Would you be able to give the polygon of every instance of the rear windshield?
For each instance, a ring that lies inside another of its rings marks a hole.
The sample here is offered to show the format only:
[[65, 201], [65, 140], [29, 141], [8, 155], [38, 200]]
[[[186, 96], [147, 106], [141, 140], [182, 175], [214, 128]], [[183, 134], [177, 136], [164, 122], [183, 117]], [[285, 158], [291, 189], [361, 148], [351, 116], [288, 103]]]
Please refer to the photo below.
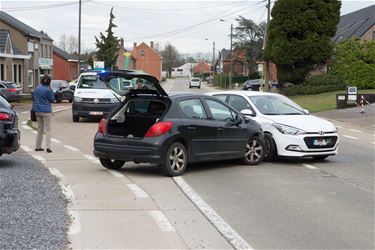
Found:
[[0, 98], [0, 108], [7, 108], [7, 109], [11, 107], [11, 106], [1, 95]]
[[198, 78], [192, 78], [191, 81], [195, 82], [199, 82], [201, 80]]
[[15, 88], [19, 87], [19, 86], [13, 83], [9, 82], [0, 82], [2, 84], [8, 88]]

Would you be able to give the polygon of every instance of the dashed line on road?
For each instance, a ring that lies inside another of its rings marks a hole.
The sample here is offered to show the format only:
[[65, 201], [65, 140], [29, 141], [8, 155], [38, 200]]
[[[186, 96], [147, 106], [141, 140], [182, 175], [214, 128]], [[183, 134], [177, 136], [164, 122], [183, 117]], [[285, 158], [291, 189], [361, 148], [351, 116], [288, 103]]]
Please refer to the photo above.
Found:
[[70, 225], [68, 234], [71, 235], [76, 235], [80, 233], [81, 232], [81, 228], [79, 215], [78, 211], [68, 211], [69, 214], [72, 220], [72, 223]]
[[99, 164], [100, 162], [97, 158], [91, 155], [83, 155], [83, 157], [84, 157], [90, 161], [94, 163], [95, 163]]
[[29, 111], [22, 111], [21, 114], [25, 114], [30, 112]]
[[356, 140], [359, 138], [347, 135], [342, 135], [342, 137], [348, 138], [351, 139]]
[[162, 211], [158, 210], [153, 210], [148, 212], [149, 214], [154, 220], [162, 232], [173, 232], [177, 231], [175, 229], [163, 213]]
[[60, 184], [61, 188], [63, 193], [67, 198], [72, 200], [75, 199], [75, 196], [71, 187], [69, 184], [65, 185], [61, 183]]
[[235, 249], [253, 249], [241, 236], [222, 219], [203, 199], [187, 184], [183, 178], [179, 176], [180, 177], [173, 177], [175, 182], [185, 194], [194, 204], [211, 223]]
[[337, 128], [341, 129], [343, 127], [339, 126], [336, 125], [336, 129]]
[[37, 160], [43, 162], [47, 161], [46, 160], [45, 158], [40, 155], [32, 155], [32, 157], [33, 157]]
[[76, 148], [69, 145], [64, 145], [64, 147], [70, 150], [77, 152], [80, 150]]
[[22, 124], [22, 125], [26, 125], [27, 123], [27, 121], [23, 121]]
[[62, 142], [54, 138], [51, 138], [51, 142], [52, 141], [56, 143], [60, 143]]
[[371, 144], [375, 144], [375, 142], [370, 142]]
[[358, 133], [362, 133], [362, 131], [354, 129], [349, 129], [350, 131]]
[[37, 134], [37, 131], [33, 130], [32, 132], [33, 134]]
[[316, 170], [320, 169], [312, 165], [308, 164], [304, 164], [306, 163], [302, 164], [303, 166], [309, 169]]
[[52, 112], [54, 113], [64, 111], [72, 109], [70, 108], [63, 108], [61, 109], [57, 109]]
[[19, 146], [26, 152], [32, 152], [32, 149], [25, 145], [21, 145], [23, 146]]
[[22, 127], [27, 130], [31, 130], [31, 128], [29, 126], [25, 125], [22, 126]]
[[63, 175], [60, 171], [55, 168], [48, 168], [49, 172], [53, 175], [60, 179], [64, 178], [63, 177]]
[[142, 189], [137, 185], [135, 184], [127, 184], [128, 187], [133, 193], [137, 198], [149, 198], [148, 194]]
[[114, 176], [118, 178], [124, 178], [124, 174], [123, 176], [122, 174], [118, 172], [113, 170], [109, 170], [107, 169], [108, 172]]

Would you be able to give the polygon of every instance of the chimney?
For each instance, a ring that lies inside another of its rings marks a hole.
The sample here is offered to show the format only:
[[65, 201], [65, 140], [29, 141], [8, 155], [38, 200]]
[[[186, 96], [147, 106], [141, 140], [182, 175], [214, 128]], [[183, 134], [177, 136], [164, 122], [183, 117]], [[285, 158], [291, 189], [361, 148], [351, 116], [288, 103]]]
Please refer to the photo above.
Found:
[[152, 40], [150, 43], [150, 47], [153, 48], [154, 48], [154, 42]]
[[133, 43], [134, 49], [137, 47], [137, 43], [135, 42]]

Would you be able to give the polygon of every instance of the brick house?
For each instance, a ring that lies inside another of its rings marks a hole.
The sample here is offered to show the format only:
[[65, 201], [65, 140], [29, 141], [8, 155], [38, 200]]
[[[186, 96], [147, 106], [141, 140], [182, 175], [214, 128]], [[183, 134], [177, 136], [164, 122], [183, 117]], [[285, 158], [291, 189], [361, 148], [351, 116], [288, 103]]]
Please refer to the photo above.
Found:
[[78, 78], [78, 57], [70, 54], [55, 46], [53, 46], [53, 68], [54, 72], [53, 79], [66, 80], [74, 80]]
[[134, 69], [137, 70], [150, 74], [154, 76], [160, 81], [162, 78], [162, 62], [161, 57], [154, 49], [154, 44], [155, 43], [151, 42], [149, 47], [146, 43], [142, 42], [141, 44], [137, 46], [137, 43], [134, 43], [133, 50], [131, 53], [133, 58], [134, 58]]
[[194, 66], [193, 70], [194, 74], [201, 74], [212, 73], [211, 69], [211, 65], [203, 61], [202, 61], [198, 63]]
[[53, 41], [47, 34], [38, 31], [8, 14], [0, 10], [0, 25], [1, 29], [0, 36], [0, 79], [15, 82], [21, 85], [24, 92], [28, 93], [32, 89], [40, 82], [40, 76], [47, 73], [53, 77], [52, 43]]

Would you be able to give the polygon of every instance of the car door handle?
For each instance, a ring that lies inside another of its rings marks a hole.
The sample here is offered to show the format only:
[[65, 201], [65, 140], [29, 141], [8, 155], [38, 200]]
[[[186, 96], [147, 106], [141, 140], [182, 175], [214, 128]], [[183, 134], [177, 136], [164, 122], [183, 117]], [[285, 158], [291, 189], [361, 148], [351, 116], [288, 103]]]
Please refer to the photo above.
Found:
[[190, 130], [196, 130], [196, 127], [190, 126], [188, 126], [187, 129]]
[[224, 131], [224, 128], [219, 127], [218, 129], [217, 127], [217, 131]]

